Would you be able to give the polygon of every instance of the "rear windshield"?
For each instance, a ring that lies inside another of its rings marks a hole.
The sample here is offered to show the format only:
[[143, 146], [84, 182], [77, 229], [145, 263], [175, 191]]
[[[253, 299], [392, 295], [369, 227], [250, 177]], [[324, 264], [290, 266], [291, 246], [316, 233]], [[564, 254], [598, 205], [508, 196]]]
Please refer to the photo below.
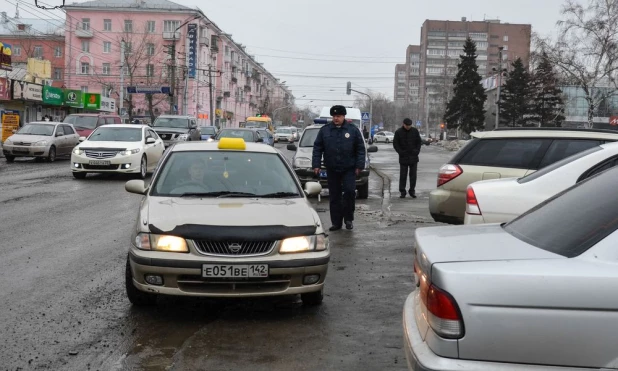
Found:
[[549, 199], [510, 222], [504, 225], [504, 229], [513, 236], [531, 245], [569, 258], [578, 256], [583, 253], [618, 229], [618, 193], [614, 187], [618, 182], [618, 168], [612, 168], [580, 183]]
[[575, 161], [590, 154], [601, 150], [603, 148], [599, 146], [596, 146], [584, 151], [583, 151], [554, 163], [539, 170], [533, 173], [521, 178], [517, 181], [522, 184], [527, 182], [532, 181], [549, 173], [565, 165]]
[[189, 120], [185, 118], [164, 118], [160, 117], [155, 120], [153, 127], [179, 128], [189, 128]]
[[551, 141], [547, 139], [527, 138], [509, 138], [507, 139], [484, 139], [480, 140], [463, 155], [459, 162], [462, 165], [472, 165], [511, 168], [528, 169], [532, 167], [532, 164], [540, 150]]
[[244, 141], [249, 142], [253, 142], [255, 141], [253, 131], [248, 130], [228, 129], [224, 129], [220, 131], [221, 132], [217, 135], [217, 139], [226, 138], [242, 138]]
[[201, 133], [207, 135], [215, 135], [216, 133], [216, 131], [214, 127], [205, 127], [201, 128]]
[[70, 115], [65, 118], [63, 122], [71, 124], [77, 129], [92, 129], [96, 128], [100, 117], [94, 116], [86, 116], [74, 115]]

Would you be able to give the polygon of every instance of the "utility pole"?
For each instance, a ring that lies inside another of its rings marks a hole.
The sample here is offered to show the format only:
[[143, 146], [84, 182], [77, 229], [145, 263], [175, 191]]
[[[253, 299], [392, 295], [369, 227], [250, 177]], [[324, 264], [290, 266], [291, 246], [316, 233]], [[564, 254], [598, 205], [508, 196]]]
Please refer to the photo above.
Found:
[[171, 57], [172, 62], [171, 67], [171, 84], [170, 82], [171, 88], [169, 102], [170, 109], [169, 110], [169, 114], [173, 114], [174, 112], [175, 93], [176, 71], [176, 31], [174, 31], [173, 38], [173, 42], [171, 46], [169, 46], [169, 50]]
[[120, 79], [119, 100], [119, 104], [118, 111], [119, 115], [122, 115], [122, 113], [124, 106], [124, 77], [125, 55], [125, 44], [124, 39], [122, 39], [121, 44], [121, 52]]
[[496, 105], [496, 112], [495, 129], [498, 129], [499, 125], [500, 105], [501, 86], [502, 80], [502, 57], [503, 47], [499, 47], [499, 55], [498, 76], [497, 96]]
[[[361, 94], [368, 97], [370, 101], [369, 123], [369, 128], [367, 129], [371, 129], [373, 114], [372, 116], [373, 99], [370, 95], [353, 89], [351, 87], [351, 82], [347, 82], [346, 94], [350, 96], [352, 91], [353, 91], [359, 94]], [[362, 127], [363, 125], [361, 120], [360, 128], [358, 129], [362, 131]]]
[[426, 133], [427, 139], [429, 136], [429, 101], [428, 90], [426, 86], [425, 91], [425, 111], [426, 119], [425, 117], [426, 123]]
[[214, 107], [213, 90], [212, 77], [212, 73], [211, 64], [209, 64], [208, 66], [208, 70], [209, 84], [208, 82], [209, 88], [209, 97], [210, 103], [209, 101], [210, 109], [210, 116], [209, 114], [211, 126], [215, 126], [214, 113]]

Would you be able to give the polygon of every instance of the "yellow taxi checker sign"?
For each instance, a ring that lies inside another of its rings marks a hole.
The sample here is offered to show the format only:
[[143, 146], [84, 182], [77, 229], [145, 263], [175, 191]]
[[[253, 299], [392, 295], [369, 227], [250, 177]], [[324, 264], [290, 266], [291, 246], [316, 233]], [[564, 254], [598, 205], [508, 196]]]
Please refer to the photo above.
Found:
[[218, 149], [237, 150], [245, 150], [246, 148], [246, 144], [243, 138], [221, 138], [219, 141], [218, 145]]
[[349, 132], [348, 134], [347, 132], [345, 135], [345, 138], [349, 138], [350, 136]]

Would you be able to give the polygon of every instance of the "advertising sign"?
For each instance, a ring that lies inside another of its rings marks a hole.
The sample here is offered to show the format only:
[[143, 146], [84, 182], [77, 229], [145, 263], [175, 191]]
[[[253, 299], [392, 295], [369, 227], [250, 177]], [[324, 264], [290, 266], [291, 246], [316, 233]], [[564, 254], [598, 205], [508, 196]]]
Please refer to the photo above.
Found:
[[19, 130], [19, 111], [11, 111], [7, 110], [2, 112], [1, 116], [2, 126], [2, 143], [9, 137], [13, 134], [13, 130]]
[[0, 78], [0, 101], [5, 100], [10, 100], [11, 98], [10, 80], [7, 78]]
[[23, 99], [28, 100], [42, 102], [43, 100], [43, 86], [38, 84], [24, 82], [23, 85], [23, 92], [22, 90]]
[[23, 90], [22, 83], [23, 82], [14, 80], [12, 82], [11, 96], [13, 100], [19, 100], [23, 99], [23, 93], [22, 95]]
[[618, 126], [618, 116], [610, 116], [609, 123], [612, 126]]
[[139, 93], [148, 94], [166, 94], [171, 95], [171, 88], [168, 86], [141, 87], [131, 86], [127, 86], [126, 90], [128, 94], [141, 94]]
[[82, 94], [81, 90], [65, 90], [64, 98], [64, 104], [67, 106], [77, 108], [83, 108]]
[[63, 89], [50, 86], [45, 85], [47, 86], [43, 86], [43, 103], [49, 105], [55, 105], [59, 106], [63, 105], [64, 101], [64, 93]]
[[197, 24], [192, 23], [188, 25], [188, 31], [187, 35], [189, 48], [188, 55], [188, 78], [196, 78], [197, 53]]
[[84, 101], [84, 107], [85, 109], [94, 110], [99, 110], [101, 106], [100, 103], [101, 102], [100, 98], [101, 98], [100, 94], [96, 93], [85, 93], [84, 95], [83, 93]]
[[101, 111], [110, 112], [116, 112], [116, 104], [115, 99], [102, 96], [100, 98], [100, 109]]
[[4, 70], [11, 71], [12, 69], [11, 59], [12, 57], [12, 48], [10, 44], [0, 42], [0, 70]]

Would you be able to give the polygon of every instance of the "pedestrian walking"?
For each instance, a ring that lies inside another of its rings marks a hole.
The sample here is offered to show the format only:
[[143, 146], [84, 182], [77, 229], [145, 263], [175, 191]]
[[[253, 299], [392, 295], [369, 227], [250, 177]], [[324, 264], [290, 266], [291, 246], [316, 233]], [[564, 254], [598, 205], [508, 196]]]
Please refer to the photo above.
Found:
[[312, 166], [316, 176], [320, 176], [322, 157], [326, 168], [330, 202], [330, 213], [332, 225], [329, 230], [334, 231], [341, 229], [344, 222], [347, 230], [353, 229], [355, 202], [356, 178], [365, 167], [366, 151], [363, 137], [361, 131], [355, 126], [346, 122], [345, 117], [347, 113], [345, 106], [335, 105], [330, 110], [332, 121], [323, 126], [319, 131], [314, 143], [312, 159]]
[[406, 198], [406, 182], [409, 175], [409, 194], [412, 198], [416, 198], [415, 190], [417, 178], [417, 168], [419, 160], [419, 155], [422, 144], [422, 140], [419, 131], [412, 126], [412, 119], [404, 118], [402, 127], [395, 131], [393, 142], [393, 147], [399, 156], [400, 172], [399, 186], [400, 198]]

